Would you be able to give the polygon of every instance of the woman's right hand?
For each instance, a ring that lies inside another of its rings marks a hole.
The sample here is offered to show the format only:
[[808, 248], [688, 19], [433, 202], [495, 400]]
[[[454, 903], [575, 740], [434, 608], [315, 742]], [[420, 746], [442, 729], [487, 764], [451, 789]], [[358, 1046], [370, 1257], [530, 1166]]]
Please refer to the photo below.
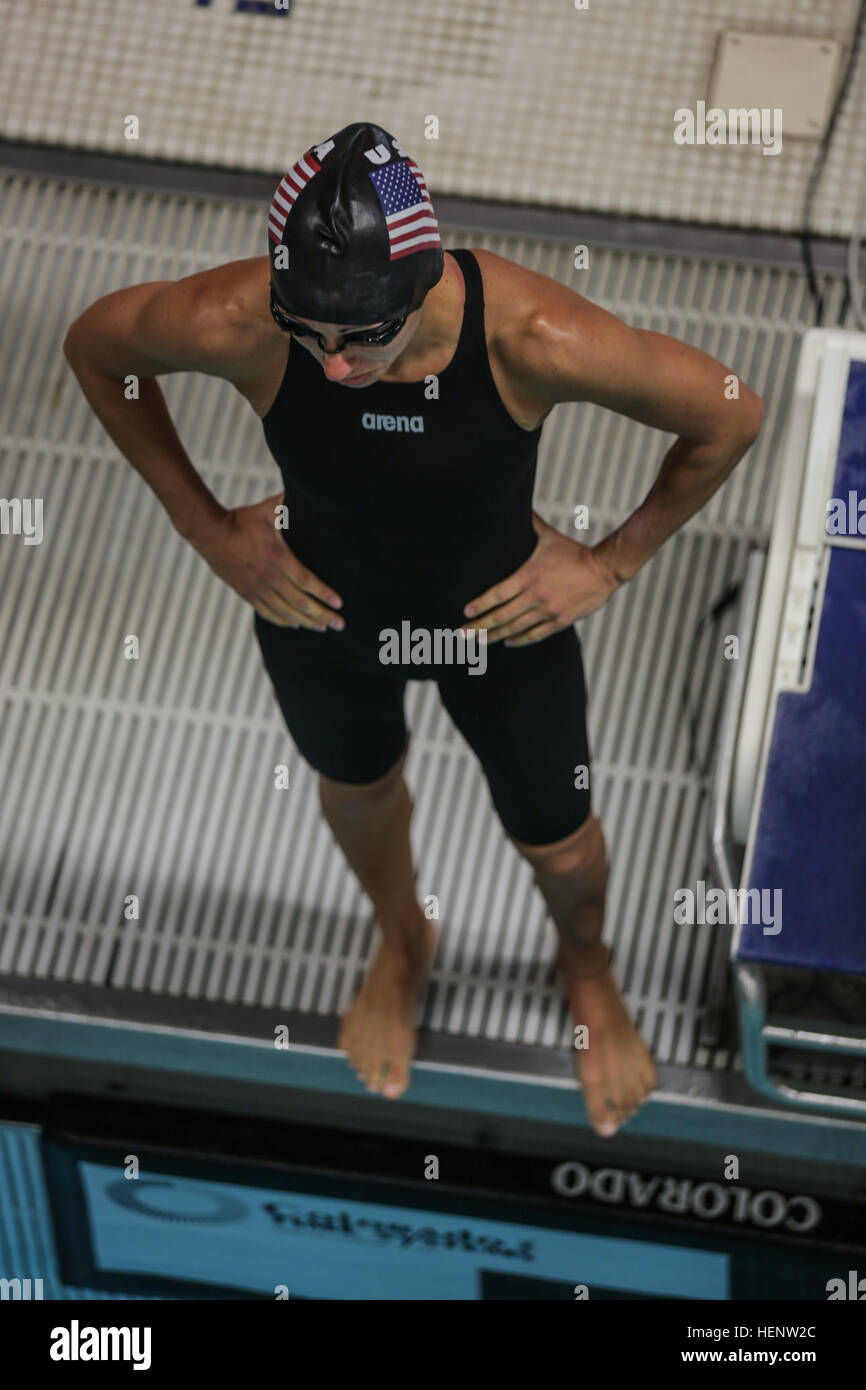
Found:
[[229, 510], [201, 536], [190, 541], [215, 573], [267, 620], [281, 626], [342, 630], [346, 623], [333, 610], [341, 605], [341, 597], [326, 585], [295, 557], [275, 525], [275, 507], [283, 502], [284, 493], [278, 493], [257, 503]]

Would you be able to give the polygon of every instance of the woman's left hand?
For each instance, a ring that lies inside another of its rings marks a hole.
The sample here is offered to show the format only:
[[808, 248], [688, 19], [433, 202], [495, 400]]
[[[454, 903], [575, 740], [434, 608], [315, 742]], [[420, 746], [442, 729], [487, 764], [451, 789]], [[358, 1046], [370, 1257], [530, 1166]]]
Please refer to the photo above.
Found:
[[522, 646], [539, 641], [599, 609], [619, 586], [592, 549], [565, 536], [533, 512], [533, 525], [539, 538], [536, 547], [527, 561], [511, 575], [471, 601], [463, 610], [470, 620], [462, 625], [464, 631], [487, 629], [487, 643], [505, 640], [506, 646]]

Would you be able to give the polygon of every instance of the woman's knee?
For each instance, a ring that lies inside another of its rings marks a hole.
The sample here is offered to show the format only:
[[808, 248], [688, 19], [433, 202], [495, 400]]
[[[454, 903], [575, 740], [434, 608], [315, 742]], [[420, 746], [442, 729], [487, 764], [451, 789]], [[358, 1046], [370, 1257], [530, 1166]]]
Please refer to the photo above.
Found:
[[366, 807], [378, 806], [401, 794], [408, 796], [408, 790], [402, 775], [407, 755], [409, 741], [408, 736], [403, 751], [395, 763], [382, 775], [374, 780], [356, 783], [337, 780], [319, 773], [319, 794], [323, 809], [337, 809], [341, 811], [362, 810]]
[[574, 832], [560, 840], [546, 844], [529, 844], [508, 835], [516, 847], [537, 873], [544, 873], [558, 876], [591, 871], [605, 873], [607, 866], [607, 856], [605, 839], [601, 822], [596, 815], [590, 814]]

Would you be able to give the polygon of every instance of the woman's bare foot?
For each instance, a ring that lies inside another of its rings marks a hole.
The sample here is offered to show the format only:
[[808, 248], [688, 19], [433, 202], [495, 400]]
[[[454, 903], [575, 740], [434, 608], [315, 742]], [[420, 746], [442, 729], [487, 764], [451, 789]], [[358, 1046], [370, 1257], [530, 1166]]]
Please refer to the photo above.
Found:
[[595, 1131], [603, 1137], [610, 1137], [640, 1106], [648, 1094], [659, 1082], [651, 1054], [635, 1028], [609, 968], [589, 979], [581, 980], [561, 965], [561, 976], [574, 1023], [586, 1026], [586, 1046], [577, 1048], [577, 1071], [584, 1095], [588, 1118]]
[[415, 1019], [419, 992], [427, 976], [436, 946], [438, 931], [419, 907], [416, 920], [396, 938], [392, 932], [382, 943], [353, 1004], [343, 1016], [338, 1041], [339, 1048], [347, 1053], [351, 1065], [370, 1091], [396, 1099], [408, 1088], [410, 1067], [416, 1044]]

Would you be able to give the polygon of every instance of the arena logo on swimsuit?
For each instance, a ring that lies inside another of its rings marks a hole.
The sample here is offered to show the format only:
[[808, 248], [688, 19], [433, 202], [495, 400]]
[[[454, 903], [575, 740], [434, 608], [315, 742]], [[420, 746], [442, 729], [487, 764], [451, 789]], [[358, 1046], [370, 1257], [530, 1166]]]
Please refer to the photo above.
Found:
[[365, 429], [372, 430], [383, 430], [389, 432], [407, 432], [420, 433], [424, 432], [424, 421], [421, 415], [406, 416], [402, 415], [377, 414], [373, 412], [365, 412], [362, 417], [362, 424]]

